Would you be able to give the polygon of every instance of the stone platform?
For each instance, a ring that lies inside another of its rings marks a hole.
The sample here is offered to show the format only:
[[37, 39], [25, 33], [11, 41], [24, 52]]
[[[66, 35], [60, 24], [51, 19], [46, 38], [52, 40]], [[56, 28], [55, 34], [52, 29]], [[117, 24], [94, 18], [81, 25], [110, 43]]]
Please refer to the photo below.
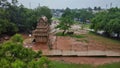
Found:
[[93, 57], [91, 56], [100, 57], [100, 56], [103, 57], [120, 57], [120, 53], [112, 51], [103, 51], [97, 50], [83, 51], [69, 51], [55, 50], [51, 50], [47, 51], [49, 50], [44, 50], [43, 53], [44, 56], [84, 56], [88, 57], [86, 56], [91, 57], [89, 56]]

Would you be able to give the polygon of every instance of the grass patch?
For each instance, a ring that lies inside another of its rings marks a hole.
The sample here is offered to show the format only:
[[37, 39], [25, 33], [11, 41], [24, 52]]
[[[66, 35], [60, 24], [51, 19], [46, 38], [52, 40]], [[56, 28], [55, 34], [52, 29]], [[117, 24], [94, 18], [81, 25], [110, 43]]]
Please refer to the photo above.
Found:
[[75, 41], [86, 42], [84, 43], [88, 43], [90, 42], [86, 39], [78, 39]]
[[53, 17], [52, 16], [52, 20], [59, 20], [59, 18]]
[[86, 35], [88, 39], [93, 41], [94, 44], [94, 42], [106, 47], [107, 49], [114, 50], [120, 50], [120, 40], [118, 40], [111, 38], [106, 37], [92, 32], [91, 32], [87, 34]]
[[80, 64], [68, 63], [57, 61], [52, 61], [51, 64], [51, 68], [120, 68], [120, 62], [119, 62], [108, 64], [101, 65], [95, 66], [88, 64]]
[[[94, 38], [97, 40], [102, 40], [115, 43], [120, 43], [120, 40], [115, 39], [107, 37], [97, 34], [94, 32], [89, 32], [88, 36], [89, 35], [90, 35]], [[94, 36], [95, 37], [93, 37], [93, 36]], [[107, 42], [106, 41], [106, 43], [107, 43]]]
[[55, 68], [93, 68], [93, 66], [92, 65], [84, 64], [79, 64], [67, 63], [55, 61], [51, 63], [53, 65], [50, 67]]
[[90, 28], [91, 24], [84, 24], [85, 29], [86, 28]]
[[89, 29], [91, 25], [92, 24], [82, 24], [81, 22], [80, 26], [81, 24], [81, 29], [85, 29], [83, 28]]
[[64, 35], [60, 32], [55, 34], [57, 35], [55, 36], [67, 36], [67, 34], [64, 34]]
[[83, 35], [76, 35], [72, 34], [74, 35], [70, 35], [71, 37], [78, 38], [85, 38], [85, 36]]
[[63, 35], [63, 34], [59, 32], [60, 33], [56, 33], [56, 36], [64, 36], [68, 36], [76, 38], [85, 38], [86, 36], [81, 34], [81, 35], [69, 34], [65, 34]]

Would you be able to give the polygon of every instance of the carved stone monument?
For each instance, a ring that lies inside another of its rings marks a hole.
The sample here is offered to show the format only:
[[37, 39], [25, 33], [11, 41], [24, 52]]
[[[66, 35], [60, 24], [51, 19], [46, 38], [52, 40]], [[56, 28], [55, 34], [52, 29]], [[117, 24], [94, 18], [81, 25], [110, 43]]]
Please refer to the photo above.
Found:
[[35, 30], [34, 29], [33, 34], [35, 42], [48, 43], [49, 41], [49, 26], [47, 17], [43, 16], [39, 19], [39, 20], [37, 24], [37, 26]]

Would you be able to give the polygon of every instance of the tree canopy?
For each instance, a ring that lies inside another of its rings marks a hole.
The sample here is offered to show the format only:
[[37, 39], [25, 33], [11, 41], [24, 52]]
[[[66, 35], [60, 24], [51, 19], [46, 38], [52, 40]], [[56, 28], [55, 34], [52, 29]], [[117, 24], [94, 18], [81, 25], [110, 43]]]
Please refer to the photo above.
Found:
[[66, 9], [61, 18], [60, 17], [60, 21], [59, 26], [58, 24], [56, 28], [60, 28], [58, 29], [63, 30], [63, 33], [62, 34], [64, 35], [66, 31], [67, 30], [72, 27], [70, 26], [73, 25], [74, 21], [73, 20], [73, 16], [71, 15], [72, 13], [70, 9], [68, 8], [66, 8]]
[[113, 33], [117, 34], [117, 37], [119, 37], [120, 33], [120, 29], [119, 31], [120, 27], [120, 9], [118, 8], [112, 8], [106, 11], [97, 13], [95, 17], [92, 19], [92, 23], [91, 28], [95, 30], [96, 31], [102, 30], [106, 33], [104, 34], [107, 34], [108, 36]]
[[[47, 67], [50, 67], [50, 61], [45, 57], [41, 57], [41, 53], [40, 51], [38, 52], [34, 52], [32, 49], [24, 48], [22, 42], [23, 40], [21, 35], [17, 34], [13, 36], [9, 41], [5, 42], [2, 44], [0, 44], [0, 68], [43, 68], [47, 66]], [[46, 66], [44, 66], [45, 64]]]
[[85, 9], [81, 9], [75, 12], [73, 12], [74, 18], [76, 18], [80, 19], [81, 22], [86, 22], [86, 20], [89, 20], [93, 18], [94, 16], [92, 11], [88, 11]]
[[0, 0], [0, 28], [1, 26], [0, 30], [0, 34], [6, 33], [6, 31], [8, 35], [9, 33], [13, 34], [19, 31], [20, 32], [24, 32], [28, 33], [32, 31], [34, 29], [35, 29], [37, 22], [38, 19], [43, 15], [44, 15], [48, 18], [49, 22], [52, 16], [51, 11], [48, 7], [43, 6], [43, 7], [38, 6], [38, 7], [34, 9], [30, 9], [26, 8], [21, 4], [22, 5], [18, 5], [18, 0], [13, 0], [10, 2], [7, 0]]

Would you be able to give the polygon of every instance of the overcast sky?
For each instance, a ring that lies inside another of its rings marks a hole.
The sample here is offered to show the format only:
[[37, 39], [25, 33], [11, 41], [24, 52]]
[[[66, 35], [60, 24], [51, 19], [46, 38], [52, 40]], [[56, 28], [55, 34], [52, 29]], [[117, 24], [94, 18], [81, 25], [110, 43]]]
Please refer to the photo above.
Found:
[[106, 4], [108, 9], [109, 8], [111, 3], [112, 3], [112, 7], [114, 7], [118, 6], [120, 9], [120, 0], [18, 0], [20, 4], [21, 2], [25, 7], [30, 8], [35, 8], [40, 4], [42, 6], [47, 6], [52, 9], [55, 8], [56, 9], [60, 9], [68, 7], [72, 9], [75, 8], [83, 8], [92, 7], [93, 8], [95, 6], [99, 6], [103, 8], [106, 8]]

